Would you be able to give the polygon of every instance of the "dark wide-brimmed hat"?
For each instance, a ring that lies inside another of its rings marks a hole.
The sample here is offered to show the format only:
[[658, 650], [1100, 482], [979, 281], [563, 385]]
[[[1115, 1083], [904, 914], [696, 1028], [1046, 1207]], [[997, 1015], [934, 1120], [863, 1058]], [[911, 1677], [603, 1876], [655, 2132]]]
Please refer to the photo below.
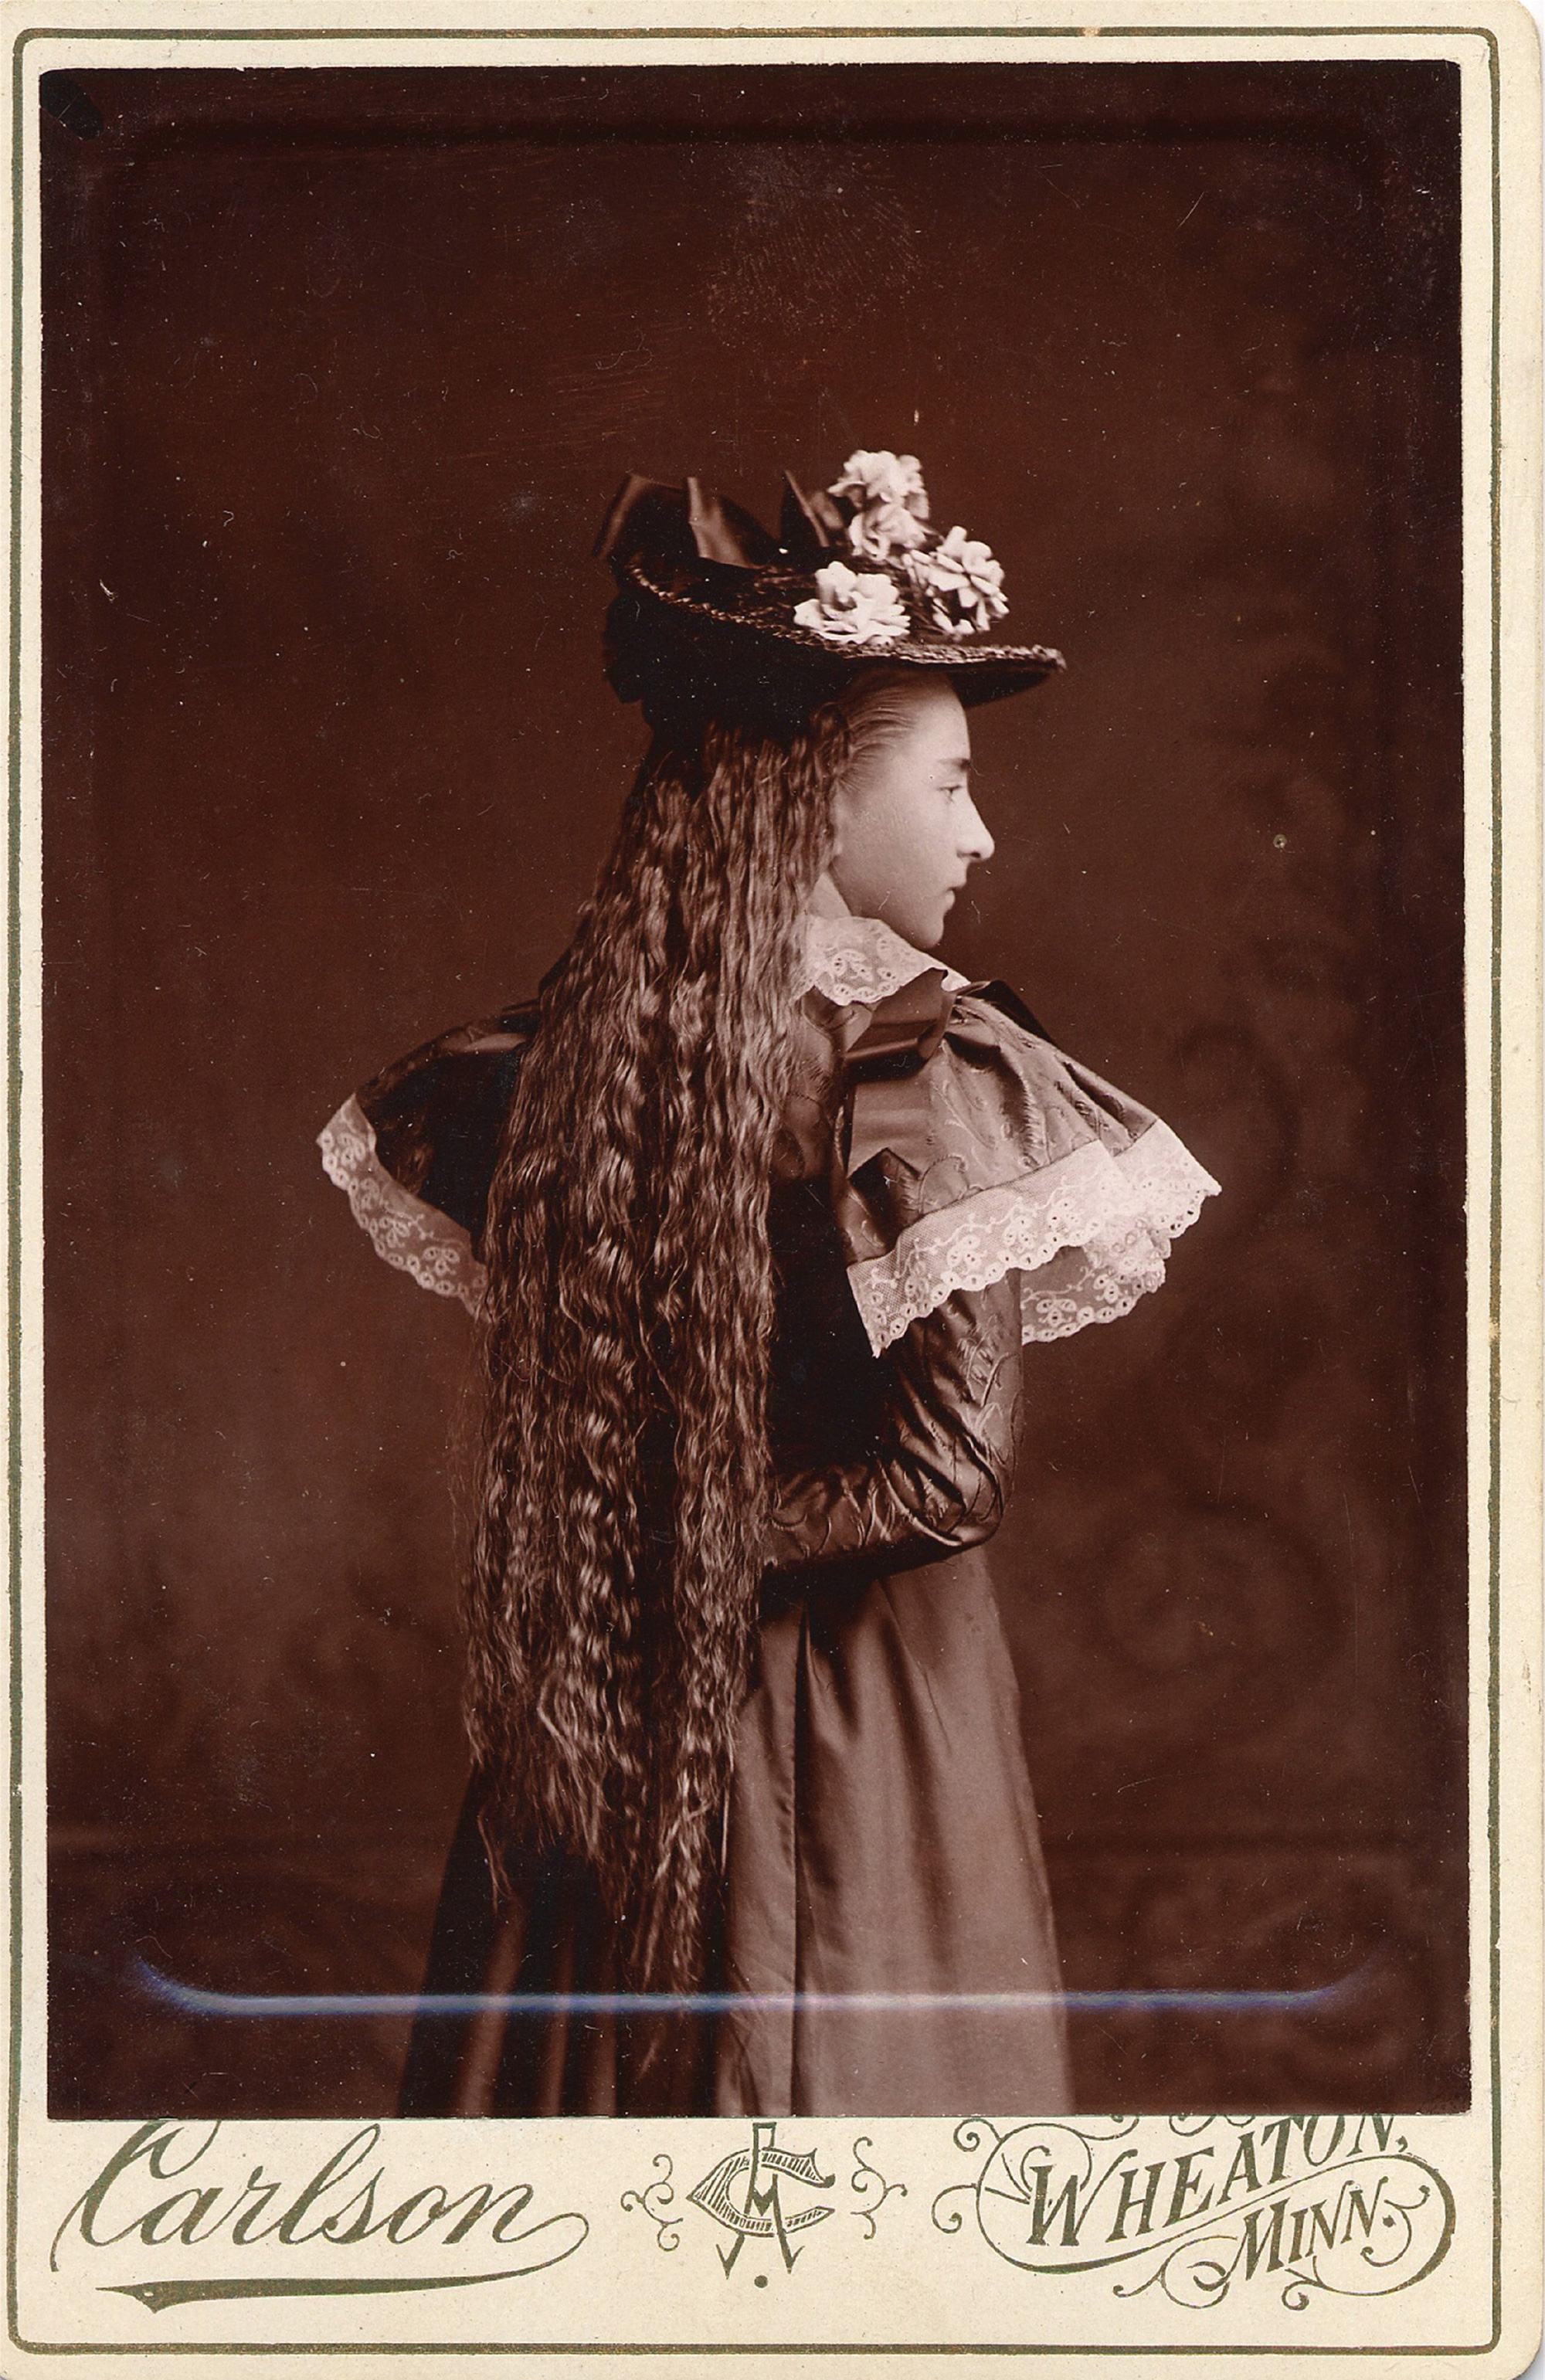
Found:
[[933, 527], [918, 462], [914, 456], [860, 450], [828, 490], [808, 496], [787, 474], [777, 539], [743, 509], [689, 478], [680, 487], [629, 474], [609, 508], [595, 551], [611, 563], [620, 590], [608, 620], [607, 674], [622, 699], [659, 705], [671, 674], [687, 672], [707, 698], [719, 686], [819, 699], [869, 667], [945, 671], [964, 705], [979, 704], [1032, 687], [1064, 667], [1055, 649], [999, 641], [996, 624], [1007, 614], [1002, 570], [987, 547], [955, 526], [943, 534]]

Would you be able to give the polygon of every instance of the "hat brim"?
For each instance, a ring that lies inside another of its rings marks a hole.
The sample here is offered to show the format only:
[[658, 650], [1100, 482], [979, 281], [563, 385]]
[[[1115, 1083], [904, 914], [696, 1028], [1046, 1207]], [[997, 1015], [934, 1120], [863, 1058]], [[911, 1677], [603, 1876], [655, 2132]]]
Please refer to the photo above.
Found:
[[775, 565], [751, 569], [704, 563], [692, 574], [651, 570], [642, 554], [634, 553], [618, 566], [618, 580], [651, 601], [678, 633], [689, 633], [742, 670], [781, 662], [833, 689], [861, 671], [877, 667], [947, 673], [962, 705], [972, 707], [1030, 689], [1064, 670], [1063, 655], [1052, 647], [1004, 645], [984, 638], [951, 638], [915, 625], [907, 636], [886, 640], [836, 643], [794, 622], [794, 607], [812, 593], [811, 573]]

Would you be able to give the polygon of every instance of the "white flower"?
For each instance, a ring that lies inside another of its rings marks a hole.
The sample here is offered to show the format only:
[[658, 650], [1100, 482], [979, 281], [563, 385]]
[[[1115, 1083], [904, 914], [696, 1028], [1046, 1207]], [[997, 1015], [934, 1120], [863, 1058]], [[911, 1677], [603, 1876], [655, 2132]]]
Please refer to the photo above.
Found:
[[828, 643], [857, 645], [889, 643], [910, 633], [907, 614], [894, 582], [882, 573], [860, 574], [835, 561], [815, 573], [816, 598], [801, 602], [794, 612], [795, 624], [810, 630]]
[[882, 563], [920, 544], [927, 533], [925, 524], [905, 506], [886, 504], [872, 507], [856, 514], [846, 527], [849, 544], [856, 555]]
[[859, 450], [849, 457], [829, 492], [855, 507], [846, 533], [853, 552], [870, 560], [884, 561], [923, 542], [930, 505], [916, 456], [882, 450]]
[[835, 497], [847, 499], [859, 508], [883, 504], [904, 505], [926, 521], [928, 505], [918, 459], [912, 455], [898, 455], [888, 450], [858, 450], [848, 458], [838, 480], [828, 492]]
[[956, 639], [987, 630], [994, 621], [1006, 615], [1008, 606], [1002, 591], [1003, 568], [985, 543], [968, 539], [962, 528], [955, 526], [934, 546], [904, 553], [903, 565], [922, 594], [931, 623], [943, 635]]

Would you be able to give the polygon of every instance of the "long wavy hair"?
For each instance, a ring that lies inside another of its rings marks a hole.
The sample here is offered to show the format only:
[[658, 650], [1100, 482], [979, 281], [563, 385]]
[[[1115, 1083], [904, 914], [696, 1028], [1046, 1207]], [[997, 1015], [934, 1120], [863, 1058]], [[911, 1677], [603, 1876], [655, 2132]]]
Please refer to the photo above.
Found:
[[616, 1926], [624, 1972], [638, 1988], [691, 1989], [702, 1975], [716, 1912], [716, 1826], [729, 1784], [735, 1718], [746, 1687], [770, 1492], [766, 1399], [776, 1289], [767, 1226], [770, 1180], [794, 1062], [790, 1024], [804, 903], [829, 853], [831, 795], [847, 749], [843, 717], [828, 706], [788, 724], [745, 726], [712, 717], [659, 724], [575, 940], [542, 987], [539, 1022], [517, 1083], [486, 1228], [485, 1423], [470, 1580], [468, 1721], [475, 1754], [492, 1789], [484, 1827], [496, 1864], [501, 1841], [563, 1849], [590, 1864]]

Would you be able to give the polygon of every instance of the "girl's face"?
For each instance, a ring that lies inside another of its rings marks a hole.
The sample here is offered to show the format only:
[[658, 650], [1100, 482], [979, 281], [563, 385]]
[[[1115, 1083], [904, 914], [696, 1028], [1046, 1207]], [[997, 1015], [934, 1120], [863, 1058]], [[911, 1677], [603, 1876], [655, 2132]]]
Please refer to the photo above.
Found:
[[969, 787], [970, 747], [966, 713], [953, 689], [936, 680], [890, 675], [845, 704], [852, 735], [852, 758], [833, 801], [834, 848], [828, 873], [851, 911], [882, 919], [912, 944], [931, 950], [943, 936], [946, 916], [973, 863], [991, 857], [994, 844], [973, 802]]

